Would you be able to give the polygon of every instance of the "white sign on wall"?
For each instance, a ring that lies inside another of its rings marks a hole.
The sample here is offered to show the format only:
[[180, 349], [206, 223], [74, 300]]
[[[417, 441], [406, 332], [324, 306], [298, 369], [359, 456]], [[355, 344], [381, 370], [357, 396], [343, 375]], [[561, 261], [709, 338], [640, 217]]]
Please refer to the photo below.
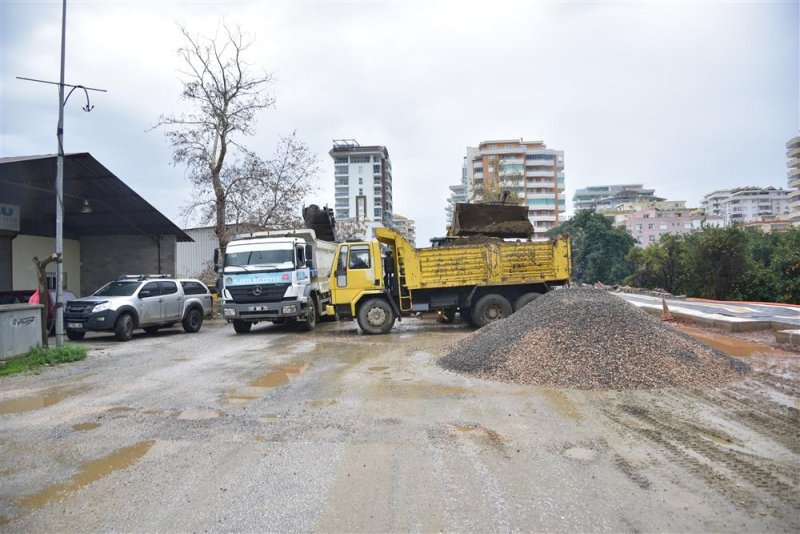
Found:
[[4, 204], [0, 203], [0, 230], [6, 230], [15, 232], [19, 232], [20, 226], [20, 207], [16, 205]]

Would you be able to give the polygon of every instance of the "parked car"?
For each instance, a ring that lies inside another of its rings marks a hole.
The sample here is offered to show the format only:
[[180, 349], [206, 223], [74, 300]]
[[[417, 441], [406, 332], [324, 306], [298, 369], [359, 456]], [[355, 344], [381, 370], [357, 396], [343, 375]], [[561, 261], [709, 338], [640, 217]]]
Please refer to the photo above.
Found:
[[167, 275], [125, 275], [105, 285], [90, 296], [67, 302], [65, 313], [66, 333], [70, 340], [81, 340], [87, 331], [113, 331], [117, 340], [127, 341], [132, 338], [133, 330], [139, 328], [151, 334], [162, 328], [171, 327], [180, 322], [187, 333], [200, 331], [204, 317], [211, 313], [211, 297], [208, 289], [200, 280], [188, 279], [172, 279]]
[[[28, 303], [36, 291], [34, 288], [27, 290], [22, 290], [4, 291], [0, 292], [0, 304]], [[55, 308], [56, 290], [49, 290], [48, 311], [47, 329], [50, 334], [54, 333], [55, 329]], [[62, 300], [65, 302], [79, 298], [72, 292], [66, 290], [62, 292]]]

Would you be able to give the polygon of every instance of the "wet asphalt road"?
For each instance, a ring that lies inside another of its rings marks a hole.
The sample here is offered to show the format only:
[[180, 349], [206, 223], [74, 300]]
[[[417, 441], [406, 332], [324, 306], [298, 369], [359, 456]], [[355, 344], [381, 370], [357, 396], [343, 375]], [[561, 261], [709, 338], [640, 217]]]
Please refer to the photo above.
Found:
[[471, 332], [462, 325], [440, 325], [430, 320], [409, 319], [385, 336], [360, 336], [354, 323], [322, 323], [313, 334], [259, 324], [249, 335], [236, 335], [230, 326], [207, 325], [193, 336], [176, 329], [118, 344], [107, 336], [87, 336], [88, 359], [35, 374], [0, 379], [0, 527], [4, 531], [482, 531], [535, 530], [558, 531], [796, 531], [800, 526], [800, 465], [798, 356], [777, 353], [747, 358], [759, 371], [742, 383], [712, 389], [627, 392], [559, 390], [484, 381], [441, 370], [434, 361], [444, 346]]

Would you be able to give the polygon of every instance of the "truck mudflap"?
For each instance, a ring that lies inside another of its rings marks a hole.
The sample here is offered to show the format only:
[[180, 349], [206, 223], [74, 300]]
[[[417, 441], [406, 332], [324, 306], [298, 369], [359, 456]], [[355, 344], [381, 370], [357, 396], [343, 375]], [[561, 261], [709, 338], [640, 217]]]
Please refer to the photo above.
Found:
[[229, 321], [236, 320], [255, 321], [270, 320], [278, 318], [293, 318], [298, 317], [302, 318], [306, 316], [308, 312], [308, 304], [306, 300], [302, 301], [298, 299], [292, 300], [284, 300], [279, 302], [261, 303], [243, 303], [227, 302], [222, 305], [223, 317]]

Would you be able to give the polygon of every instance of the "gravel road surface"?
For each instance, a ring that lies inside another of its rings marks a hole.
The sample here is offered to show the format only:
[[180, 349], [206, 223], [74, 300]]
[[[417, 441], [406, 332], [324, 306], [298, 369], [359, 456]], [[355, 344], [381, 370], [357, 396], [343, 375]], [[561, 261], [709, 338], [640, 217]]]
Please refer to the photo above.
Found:
[[88, 359], [30, 375], [0, 378], [0, 528], [5, 532], [82, 531], [539, 531], [798, 531], [800, 527], [800, 464], [798, 355], [774, 351], [745, 357], [754, 370], [744, 381], [723, 387], [630, 391], [556, 389], [483, 380], [441, 369], [435, 362], [453, 343], [472, 332], [462, 324], [441, 325], [430, 319], [409, 319], [384, 336], [360, 336], [354, 323], [325, 323], [309, 334], [260, 324], [248, 335], [236, 335], [230, 326], [205, 325], [197, 335], [168, 330], [119, 344], [107, 336], [91, 335], [82, 343], [90, 349]]

